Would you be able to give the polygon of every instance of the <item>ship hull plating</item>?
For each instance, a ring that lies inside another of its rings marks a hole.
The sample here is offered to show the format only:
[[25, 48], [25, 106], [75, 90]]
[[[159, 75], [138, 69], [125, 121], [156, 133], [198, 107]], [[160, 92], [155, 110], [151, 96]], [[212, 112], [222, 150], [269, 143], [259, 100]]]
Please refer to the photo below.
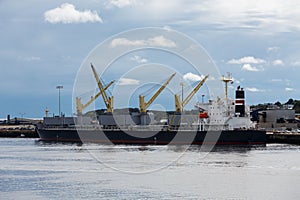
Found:
[[139, 131], [105, 130], [81, 130], [77, 131], [76, 129], [46, 129], [40, 128], [38, 132], [41, 141], [68, 142], [89, 142], [107, 144], [151, 145], [203, 145], [201, 144], [213, 145], [262, 145], [266, 144], [266, 132], [257, 130], [234, 130], [212, 131], [168, 131], [164, 130], [158, 131]]

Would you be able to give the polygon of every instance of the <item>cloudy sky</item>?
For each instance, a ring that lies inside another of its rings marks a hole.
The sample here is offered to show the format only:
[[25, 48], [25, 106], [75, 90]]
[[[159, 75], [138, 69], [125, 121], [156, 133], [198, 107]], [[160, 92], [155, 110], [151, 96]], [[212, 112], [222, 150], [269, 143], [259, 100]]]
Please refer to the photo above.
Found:
[[[50, 115], [58, 113], [58, 94], [57, 85], [63, 85], [61, 101], [62, 105], [62, 111], [68, 115], [72, 114], [72, 91], [77, 72], [86, 57], [97, 45], [113, 35], [130, 29], [148, 27], [158, 27], [175, 30], [184, 33], [199, 43], [207, 52], [215, 63], [221, 75], [231, 71], [234, 81], [233, 87], [240, 85], [246, 90], [247, 104], [253, 104], [280, 101], [284, 104], [289, 98], [300, 99], [300, 10], [300, 2], [292, 0], [262, 0], [258, 1], [240, 0], [205, 0], [201, 1], [183, 0], [95, 0], [87, 1], [29, 0], [25, 1], [3, 0], [0, 3], [0, 38], [1, 81], [0, 118], [4, 118], [9, 114], [13, 117], [43, 117], [45, 108], [50, 110]], [[152, 56], [144, 52], [139, 52], [129, 55], [127, 63], [145, 64], [154, 62], [155, 54]], [[143, 42], [150, 44], [162, 44], [169, 47], [176, 46], [176, 41], [171, 41], [161, 35], [157, 35]], [[125, 77], [119, 81], [118, 85], [134, 85], [139, 84], [141, 80]], [[200, 79], [192, 71], [184, 73], [184, 79], [192, 82]], [[128, 44], [129, 40], [123, 38], [117, 43]], [[105, 80], [109, 82], [111, 77], [107, 76]], [[164, 103], [173, 104], [173, 100]]]

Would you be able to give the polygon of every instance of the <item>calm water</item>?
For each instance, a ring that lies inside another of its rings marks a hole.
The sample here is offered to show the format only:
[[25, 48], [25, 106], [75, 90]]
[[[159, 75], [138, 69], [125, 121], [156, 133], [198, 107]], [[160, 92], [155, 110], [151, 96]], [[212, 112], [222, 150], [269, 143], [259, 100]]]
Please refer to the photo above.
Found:
[[187, 150], [183, 147], [137, 146], [111, 146], [91, 144], [84, 145], [72, 144], [47, 144], [38, 142], [34, 139], [8, 139], [0, 138], [0, 199], [300, 199], [300, 146], [275, 144], [249, 149], [242, 148], [230, 149], [217, 149], [209, 153], [202, 152], [199, 147], [193, 147]]

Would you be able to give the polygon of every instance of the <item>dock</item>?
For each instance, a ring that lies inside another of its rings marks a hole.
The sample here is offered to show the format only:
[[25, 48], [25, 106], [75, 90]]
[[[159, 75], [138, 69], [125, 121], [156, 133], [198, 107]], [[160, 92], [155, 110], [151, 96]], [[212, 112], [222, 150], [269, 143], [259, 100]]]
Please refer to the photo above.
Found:
[[277, 143], [294, 144], [299, 144], [300, 146], [300, 133], [298, 132], [267, 132], [267, 143]]
[[35, 126], [31, 125], [7, 125], [5, 126], [1, 125], [0, 128], [0, 137], [13, 138], [23, 137], [24, 138], [39, 138], [37, 131], [35, 130]]

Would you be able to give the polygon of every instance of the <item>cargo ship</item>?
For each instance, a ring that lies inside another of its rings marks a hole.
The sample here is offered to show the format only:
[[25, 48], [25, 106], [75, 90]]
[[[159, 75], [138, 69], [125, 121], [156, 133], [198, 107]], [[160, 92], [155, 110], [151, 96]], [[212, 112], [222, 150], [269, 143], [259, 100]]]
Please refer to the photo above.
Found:
[[[195, 103], [198, 115], [187, 115], [182, 112], [182, 106], [188, 101], [179, 102], [180, 98], [175, 95], [176, 111], [168, 114], [164, 123], [156, 123], [152, 114], [146, 111], [145, 109], [149, 102], [144, 103], [144, 98], [140, 95], [140, 111], [127, 114], [115, 114], [111, 111], [93, 118], [81, 114], [83, 106], [77, 98], [78, 115], [74, 117], [57, 116], [53, 117], [45, 117], [43, 123], [37, 124], [37, 131], [41, 141], [70, 142], [89, 142], [105, 144], [152, 145], [248, 145], [265, 145], [267, 139], [265, 130], [259, 130], [254, 122], [250, 121], [250, 107], [245, 105], [245, 91], [240, 87], [236, 88], [234, 101], [228, 98], [228, 84], [232, 79], [223, 77], [226, 87], [226, 96], [222, 99], [210, 100], [206, 103]], [[106, 88], [101, 85], [100, 80], [96, 78], [100, 91], [96, 96], [104, 92]], [[207, 77], [197, 85], [197, 86], [192, 92], [193, 95], [201, 86]], [[163, 89], [174, 75], [172, 75], [159, 91]], [[112, 104], [106, 106], [112, 110]], [[104, 102], [113, 102], [108, 100]]]
[[[38, 128], [38, 133], [40, 137], [40, 141], [61, 142], [95, 143], [108, 144], [144, 145], [220, 145], [239, 145], [243, 146], [256, 145], [266, 145], [266, 137], [265, 132], [256, 130], [224, 130], [220, 132], [216, 131], [196, 131], [196, 132], [188, 130], [184, 131], [164, 130], [154, 131], [156, 130], [130, 130], [130, 132], [122, 130], [100, 130], [96, 128], [94, 129], [77, 130], [73, 128], [61, 128]], [[191, 136], [195, 136], [192, 140]]]
[[[258, 130], [250, 119], [250, 115], [241, 109], [245, 105], [228, 105], [231, 110], [234, 106], [236, 111], [243, 112], [233, 116], [232, 113], [221, 109], [222, 106], [229, 107], [220, 100], [216, 101], [211, 101], [206, 104], [196, 104], [201, 110], [198, 116], [188, 115], [169, 114], [168, 119], [166, 124], [158, 125], [148, 124], [150, 125], [133, 125], [131, 118], [139, 118], [140, 114], [124, 115], [120, 115], [114, 116], [109, 114], [99, 116], [97, 123], [89, 117], [80, 116], [74, 117], [45, 117], [43, 123], [37, 125], [37, 131], [41, 141], [70, 142], [91, 142], [107, 144], [126, 144], [149, 145], [187, 145], [191, 144], [200, 145], [204, 144], [211, 145], [262, 145], [266, 144], [266, 132], [262, 130]], [[196, 123], [193, 121], [198, 118]], [[109, 127], [107, 121], [110, 121]], [[238, 103], [240, 100], [236, 100]], [[113, 125], [111, 121], [114, 121]]]

